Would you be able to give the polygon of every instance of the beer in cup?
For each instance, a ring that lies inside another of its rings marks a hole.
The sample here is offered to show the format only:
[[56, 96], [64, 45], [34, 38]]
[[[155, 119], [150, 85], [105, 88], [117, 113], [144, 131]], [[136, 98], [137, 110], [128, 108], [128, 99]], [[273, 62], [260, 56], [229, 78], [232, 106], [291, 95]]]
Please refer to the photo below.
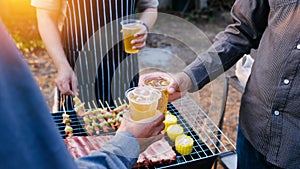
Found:
[[137, 49], [132, 49], [133, 45], [132, 46], [131, 42], [134, 38], [135, 40], [134, 35], [135, 34], [140, 31], [143, 27], [143, 25], [141, 21], [133, 19], [127, 19], [129, 20], [125, 20], [121, 21], [123, 37], [124, 39], [124, 44], [125, 52], [128, 53], [135, 54], [133, 53], [137, 53], [140, 51]]
[[140, 79], [140, 86], [150, 86], [160, 91], [162, 95], [158, 103], [158, 110], [165, 114], [167, 111], [168, 99], [169, 97], [167, 89], [171, 83], [172, 82], [172, 78], [166, 73], [160, 72], [155, 72], [147, 74], [141, 76]]
[[153, 88], [144, 86], [146, 87], [137, 87], [131, 88], [126, 91], [126, 96], [129, 101], [129, 107], [131, 118], [136, 121], [137, 121], [155, 116], [157, 112], [157, 107], [159, 98], [161, 97], [161, 92]]

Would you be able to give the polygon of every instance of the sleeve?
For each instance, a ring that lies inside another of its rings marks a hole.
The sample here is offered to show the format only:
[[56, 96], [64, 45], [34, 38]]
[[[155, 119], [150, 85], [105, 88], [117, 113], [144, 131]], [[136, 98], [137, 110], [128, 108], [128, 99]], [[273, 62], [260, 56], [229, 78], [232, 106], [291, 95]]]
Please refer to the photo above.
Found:
[[69, 168], [76, 169], [76, 165], [69, 152], [62, 138], [59, 133], [46, 103], [41, 92], [39, 87], [21, 53], [14, 43], [12, 38], [6, 30], [0, 19], [0, 35], [1, 39], [0, 44], [0, 111], [0, 126], [1, 137], [0, 142], [1, 147], [0, 160], [1, 158], [0, 168], [18, 169], [22, 168], [39, 169], [64, 169]]
[[232, 18], [234, 22], [233, 24], [227, 26], [225, 30], [216, 35], [215, 41], [209, 49], [203, 53], [202, 53], [189, 65], [184, 69], [184, 72], [189, 75], [193, 82], [193, 86], [190, 92], [198, 90], [234, 65], [244, 54], [249, 54], [252, 48], [256, 49], [258, 46], [261, 38], [266, 27], [268, 23], [268, 15], [270, 10], [268, 0], [251, 0], [247, 1], [243, 0], [237, 0], [234, 4], [231, 11]]
[[98, 150], [91, 153], [91, 155], [85, 157], [79, 158], [76, 161], [78, 168], [82, 169], [91, 168], [95, 169], [106, 168], [114, 168], [123, 169], [132, 168], [135, 164], [139, 155], [140, 151], [139, 144], [136, 138], [134, 138], [132, 134], [125, 132], [118, 132], [107, 144], [103, 145], [101, 150]]
[[59, 0], [31, 0], [31, 5], [37, 8], [41, 8], [51, 10], [59, 10], [61, 5], [61, 1]]
[[138, 0], [137, 5], [137, 9], [141, 12], [148, 8], [157, 8], [159, 4], [158, 0]]

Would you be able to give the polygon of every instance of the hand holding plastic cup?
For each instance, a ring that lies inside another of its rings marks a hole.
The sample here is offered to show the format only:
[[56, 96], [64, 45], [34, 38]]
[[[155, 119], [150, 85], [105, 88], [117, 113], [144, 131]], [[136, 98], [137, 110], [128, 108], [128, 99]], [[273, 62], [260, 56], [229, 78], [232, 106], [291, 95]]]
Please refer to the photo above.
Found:
[[161, 95], [160, 91], [157, 90], [153, 88], [147, 87], [133, 87], [135, 88], [128, 89], [126, 92], [126, 96], [129, 101], [129, 107], [131, 118], [136, 121], [137, 121], [152, 117], [156, 115], [157, 111], [158, 100], [160, 99]]
[[133, 49], [133, 44], [130, 42], [135, 39], [134, 35], [141, 30], [144, 26], [142, 22], [138, 20], [132, 19], [127, 19], [129, 20], [124, 20], [120, 22], [122, 26], [122, 31], [124, 39], [124, 44], [125, 52], [128, 53], [135, 54], [133, 53], [137, 53], [140, 51], [137, 49]]
[[160, 91], [162, 95], [158, 102], [158, 110], [165, 114], [167, 111], [168, 99], [169, 95], [167, 89], [173, 80], [172, 80], [171, 76], [166, 73], [160, 72], [155, 72], [151, 73], [143, 75], [140, 77], [139, 86], [150, 86]]

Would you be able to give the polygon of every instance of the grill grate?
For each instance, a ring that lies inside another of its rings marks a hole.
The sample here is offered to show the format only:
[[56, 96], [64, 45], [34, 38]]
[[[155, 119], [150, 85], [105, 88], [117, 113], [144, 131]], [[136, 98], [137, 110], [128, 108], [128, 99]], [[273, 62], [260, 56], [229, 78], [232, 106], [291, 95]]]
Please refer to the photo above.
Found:
[[219, 155], [231, 152], [235, 150], [235, 147], [229, 139], [217, 126], [199, 106], [195, 102], [195, 101], [188, 96], [186, 96], [174, 102], [168, 108], [170, 112], [178, 117], [178, 124], [184, 127], [185, 131], [183, 132], [187, 135], [191, 136], [195, 142], [193, 148], [193, 152], [189, 155], [183, 156], [177, 155], [178, 163], [171, 166], [174, 166], [206, 159], [208, 160], [211, 158], [217, 157]]
[[[210, 169], [213, 163], [218, 156], [224, 153], [229, 153], [235, 150], [235, 146], [231, 142], [223, 133], [217, 126], [207, 115], [189, 96], [186, 96], [168, 105], [168, 109], [170, 113], [174, 115], [178, 118], [178, 122], [184, 129], [184, 134], [191, 136], [194, 140], [194, 144], [192, 153], [188, 155], [183, 156], [177, 153], [177, 162], [172, 164], [164, 165], [166, 166], [152, 167], [161, 169], [168, 168], [200, 168], [198, 167]], [[69, 114], [72, 121], [71, 125], [73, 129], [73, 134], [76, 136], [87, 136], [87, 134], [80, 124], [84, 123], [79, 119], [74, 111], [67, 111], [67, 114]], [[62, 137], [65, 138], [66, 136], [65, 131], [64, 133], [65, 124], [62, 123], [62, 116], [63, 112], [58, 112], [52, 114], [54, 120], [57, 126]], [[107, 134], [114, 134], [114, 132], [108, 132]], [[173, 146], [174, 150], [176, 148]]]

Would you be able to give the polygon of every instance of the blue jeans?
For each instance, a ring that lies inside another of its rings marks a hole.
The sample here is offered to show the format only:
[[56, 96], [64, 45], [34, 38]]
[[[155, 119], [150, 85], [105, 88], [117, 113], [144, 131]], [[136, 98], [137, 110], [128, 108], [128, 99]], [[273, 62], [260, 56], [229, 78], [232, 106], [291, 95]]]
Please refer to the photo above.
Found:
[[280, 168], [266, 161], [266, 160], [265, 156], [258, 152], [250, 143], [245, 137], [241, 131], [239, 126], [237, 140], [237, 145], [236, 152], [237, 150], [238, 160], [237, 169], [280, 169]]

